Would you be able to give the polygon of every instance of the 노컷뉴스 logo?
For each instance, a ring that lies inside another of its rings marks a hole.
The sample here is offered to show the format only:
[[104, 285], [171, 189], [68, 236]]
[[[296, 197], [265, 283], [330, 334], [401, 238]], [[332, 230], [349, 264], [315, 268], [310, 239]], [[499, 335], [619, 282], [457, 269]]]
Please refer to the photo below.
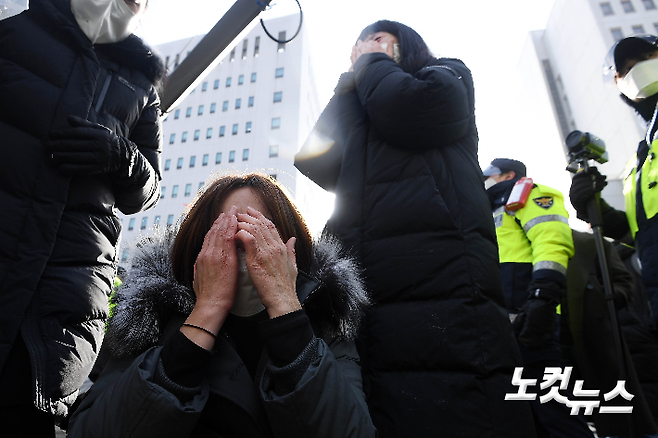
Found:
[[[587, 399], [577, 399], [571, 400], [563, 394], [567, 388], [573, 367], [565, 367], [563, 372], [560, 367], [547, 367], [544, 372], [543, 379], [539, 386], [541, 390], [550, 389], [539, 397], [540, 403], [545, 403], [554, 400], [571, 408], [570, 415], [578, 415], [582, 407], [585, 415], [592, 415], [594, 409], [598, 408], [598, 413], [631, 413], [633, 408], [628, 402], [635, 396], [626, 390], [624, 380], [618, 380], [616, 386], [611, 390], [603, 395], [603, 400], [607, 402], [620, 396], [627, 402], [621, 402], [621, 406], [602, 406], [599, 398], [600, 390], [596, 389], [583, 389], [584, 380], [576, 380], [574, 385], [572, 394], [574, 398], [587, 397]], [[518, 392], [505, 394], [505, 400], [535, 400], [538, 394], [527, 392], [529, 387], [537, 384], [537, 379], [526, 379], [522, 378], [523, 367], [515, 367], [512, 379], [512, 384], [518, 387]], [[555, 386], [559, 380], [559, 386]]]

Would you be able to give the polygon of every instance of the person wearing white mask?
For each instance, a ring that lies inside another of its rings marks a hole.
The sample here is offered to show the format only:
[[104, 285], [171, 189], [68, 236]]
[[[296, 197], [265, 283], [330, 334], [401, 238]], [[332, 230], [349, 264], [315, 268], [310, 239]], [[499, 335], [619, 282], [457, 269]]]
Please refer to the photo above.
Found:
[[356, 263], [344, 253], [336, 239], [326, 235], [313, 242], [305, 222], [278, 182], [265, 174], [228, 174], [209, 181], [185, 212], [179, 229], [170, 228], [142, 238], [129, 275], [111, 299], [114, 305], [105, 340], [113, 357], [71, 417], [68, 438], [85, 438], [131, 436], [164, 438], [169, 437], [376, 437], [365, 401], [354, 338], [368, 300]]
[[[647, 123], [646, 135], [638, 145], [637, 153], [629, 160], [624, 176], [625, 211], [616, 210], [601, 199], [601, 209], [603, 221], [603, 230], [606, 236], [620, 240], [630, 233], [634, 241], [642, 266], [642, 278], [652, 309], [652, 334], [658, 339], [658, 233], [658, 165], [656, 157], [658, 150], [658, 38], [656, 35], [639, 34], [627, 37], [614, 44], [604, 61], [604, 75], [615, 82], [623, 101], [633, 108]], [[588, 172], [579, 172], [574, 176], [570, 192], [571, 201], [581, 219], [588, 221], [587, 203], [607, 185], [605, 176], [600, 174], [596, 167], [590, 167]], [[655, 416], [658, 416], [658, 404], [652, 407]]]
[[0, 164], [0, 308], [0, 421], [3, 437], [33, 436], [55, 437], [55, 424], [64, 421], [95, 361], [102, 342], [109, 310], [108, 301], [116, 271], [121, 225], [116, 210], [130, 215], [153, 207], [160, 197], [160, 156], [162, 136], [158, 89], [166, 71], [162, 62], [144, 42], [132, 33], [145, 13], [146, 0], [31, 0], [28, 11], [0, 21], [0, 134], [3, 158]]

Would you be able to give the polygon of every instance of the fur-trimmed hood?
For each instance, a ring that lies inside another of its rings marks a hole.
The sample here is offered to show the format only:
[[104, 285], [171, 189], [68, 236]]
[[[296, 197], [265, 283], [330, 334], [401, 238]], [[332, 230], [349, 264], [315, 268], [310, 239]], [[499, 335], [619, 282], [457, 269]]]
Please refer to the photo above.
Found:
[[[105, 341], [113, 356], [120, 357], [137, 354], [157, 344], [170, 318], [176, 314], [188, 315], [194, 307], [195, 299], [193, 291], [178, 283], [174, 278], [171, 266], [170, 256], [177, 230], [170, 227], [157, 230], [152, 234], [141, 238], [135, 245], [136, 250], [130, 271], [111, 299], [111, 316], [108, 322]], [[328, 339], [336, 338], [353, 339], [356, 335], [364, 310], [370, 303], [356, 261], [346, 254], [336, 237], [325, 235], [313, 243], [311, 273], [298, 273], [297, 290], [300, 301], [305, 309], [318, 336]]]

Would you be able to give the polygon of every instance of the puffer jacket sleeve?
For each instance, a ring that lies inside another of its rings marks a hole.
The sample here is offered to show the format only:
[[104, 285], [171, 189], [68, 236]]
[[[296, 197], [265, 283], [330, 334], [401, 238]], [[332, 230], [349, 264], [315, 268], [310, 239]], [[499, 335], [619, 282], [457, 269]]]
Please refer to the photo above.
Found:
[[124, 214], [132, 214], [152, 208], [157, 204], [160, 194], [160, 156], [162, 149], [162, 129], [160, 115], [160, 101], [157, 92], [152, 88], [150, 92], [148, 103], [135, 126], [132, 130], [128, 139], [136, 146], [137, 150], [134, 163], [130, 172], [119, 173], [113, 176], [113, 182], [117, 208]]
[[68, 438], [103, 438], [134, 437], [147, 438], [188, 437], [196, 425], [208, 398], [209, 391], [207, 383], [198, 388], [198, 393], [186, 403], [182, 403], [172, 390], [173, 383], [164, 375], [160, 358], [162, 347], [153, 347], [130, 362], [130, 358], [113, 361], [108, 364], [101, 377], [90, 389], [73, 415], [69, 423]]
[[[287, 367], [277, 368], [270, 363], [260, 383], [260, 390], [271, 427], [275, 437], [307, 437], [307, 436], [332, 438], [361, 437], [375, 437], [377, 434], [369, 415], [361, 385], [361, 374], [356, 346], [353, 341], [332, 341], [329, 346], [323, 339], [314, 338], [301, 355]], [[286, 380], [297, 382], [290, 391], [284, 389]], [[301, 378], [295, 376], [301, 371]]]
[[386, 54], [378, 53], [370, 53], [361, 56], [354, 66], [357, 90], [361, 103], [365, 108], [372, 124], [386, 142], [394, 146], [415, 150], [422, 150], [451, 144], [468, 134], [473, 127], [474, 109], [473, 88], [470, 72], [461, 61], [454, 59], [441, 59], [437, 65], [430, 65], [420, 70], [414, 75], [404, 72], [401, 67]]

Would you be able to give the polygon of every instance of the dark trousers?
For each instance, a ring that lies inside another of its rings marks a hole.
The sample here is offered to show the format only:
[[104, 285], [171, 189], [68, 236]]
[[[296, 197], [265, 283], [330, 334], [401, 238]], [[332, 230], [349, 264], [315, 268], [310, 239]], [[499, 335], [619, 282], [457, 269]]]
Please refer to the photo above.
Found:
[[4, 438], [22, 438], [26, 437], [43, 438], [55, 438], [55, 422], [53, 416], [37, 409], [32, 402], [32, 381], [29, 354], [22, 339], [19, 335], [10, 352], [6, 362], [0, 374], [0, 436]]

